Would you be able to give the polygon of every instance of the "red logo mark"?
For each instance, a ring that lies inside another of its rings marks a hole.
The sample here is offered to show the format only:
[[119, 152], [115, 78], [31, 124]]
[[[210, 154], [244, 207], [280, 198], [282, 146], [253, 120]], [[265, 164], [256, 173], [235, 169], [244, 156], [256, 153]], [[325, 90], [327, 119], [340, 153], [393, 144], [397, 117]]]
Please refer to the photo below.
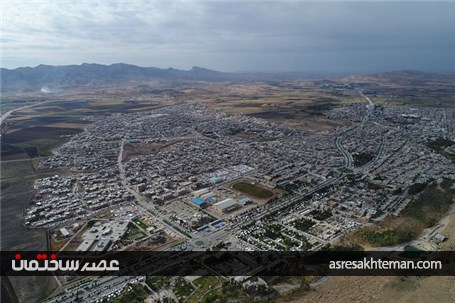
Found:
[[46, 260], [47, 258], [47, 254], [37, 254], [36, 258], [39, 260]]

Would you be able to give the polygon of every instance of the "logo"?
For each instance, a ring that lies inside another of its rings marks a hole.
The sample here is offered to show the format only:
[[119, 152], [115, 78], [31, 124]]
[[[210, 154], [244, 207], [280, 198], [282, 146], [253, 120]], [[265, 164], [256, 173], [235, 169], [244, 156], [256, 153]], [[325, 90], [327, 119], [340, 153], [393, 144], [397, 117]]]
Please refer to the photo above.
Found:
[[82, 271], [86, 272], [91, 271], [119, 271], [119, 262], [116, 260], [109, 260], [111, 261], [102, 260], [94, 262], [87, 261], [83, 262], [77, 259], [57, 259], [57, 255], [53, 253], [49, 255], [45, 253], [40, 253], [36, 254], [36, 260], [27, 260], [23, 259], [21, 254], [17, 253], [12, 261], [12, 269], [17, 272], [22, 271], [32, 272], [37, 271]]

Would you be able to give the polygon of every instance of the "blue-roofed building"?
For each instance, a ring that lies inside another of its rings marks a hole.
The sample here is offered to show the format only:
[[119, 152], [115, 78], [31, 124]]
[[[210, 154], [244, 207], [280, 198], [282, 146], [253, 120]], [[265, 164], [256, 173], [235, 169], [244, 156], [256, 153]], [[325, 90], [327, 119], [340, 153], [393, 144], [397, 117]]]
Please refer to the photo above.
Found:
[[224, 178], [220, 177], [212, 177], [210, 180], [215, 183], [219, 183], [224, 181]]
[[194, 204], [201, 208], [203, 208], [207, 207], [207, 204], [204, 199], [203, 199], [199, 197], [193, 197], [191, 200]]
[[214, 197], [210, 197], [206, 199], [206, 202], [210, 204], [213, 204], [217, 202], [217, 199]]
[[243, 205], [246, 205], [252, 203], [252, 200], [250, 198], [246, 197], [239, 199], [239, 203]]

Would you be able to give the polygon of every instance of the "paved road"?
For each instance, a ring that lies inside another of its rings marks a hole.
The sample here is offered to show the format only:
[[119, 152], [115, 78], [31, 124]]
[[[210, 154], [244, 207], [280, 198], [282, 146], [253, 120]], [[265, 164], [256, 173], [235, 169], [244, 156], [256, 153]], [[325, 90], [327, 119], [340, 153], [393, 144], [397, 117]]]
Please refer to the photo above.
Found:
[[[336, 145], [336, 147], [340, 153], [342, 153], [345, 162], [344, 166], [347, 168], [352, 168], [353, 164], [353, 160], [352, 156], [345, 148], [342, 143], [343, 137], [353, 131], [363, 128], [370, 118], [373, 112], [374, 108], [374, 104], [370, 99], [370, 98], [364, 95], [362, 91], [359, 91], [360, 95], [366, 99], [368, 103], [367, 108], [367, 113], [362, 119], [361, 123], [355, 127], [351, 128], [350, 128], [338, 136], [335, 141]], [[381, 150], [382, 148], [382, 143], [381, 145]]]
[[292, 205], [305, 196], [310, 195], [315, 193], [319, 190], [327, 186], [333, 185], [343, 179], [346, 175], [344, 174], [336, 178], [330, 179], [323, 182], [316, 187], [306, 192], [291, 199], [285, 203], [277, 204], [267, 209], [267, 211], [258, 214], [253, 218], [247, 222], [242, 224], [238, 227], [236, 227], [232, 230], [240, 230], [243, 226], [248, 225], [257, 221], [261, 219], [271, 213], [277, 211], [283, 210], [288, 207]]
[[[326, 180], [313, 189], [295, 197], [291, 199], [284, 203], [278, 204], [268, 208], [266, 211], [259, 213], [253, 218], [247, 222], [239, 225], [239, 226], [232, 229], [234, 230], [238, 230], [242, 227], [249, 224], [253, 223], [261, 219], [274, 211], [278, 211], [286, 209], [288, 206], [292, 205], [303, 197], [309, 195], [313, 194], [324, 187], [333, 185], [345, 178], [346, 174], [342, 174], [342, 175], [336, 178]], [[341, 141], [343, 136], [356, 129], [363, 126], [369, 119], [373, 111], [374, 107], [373, 102], [360, 91], [359, 93], [368, 101], [368, 112], [366, 116], [362, 119], [362, 123], [355, 127], [351, 128], [346, 131], [336, 139], [336, 143], [338, 150], [342, 153], [345, 158], [345, 167], [352, 167], [353, 162], [352, 155], [346, 151], [342, 145]], [[380, 149], [383, 149], [382, 145]]]
[[136, 279], [135, 277], [109, 276], [98, 277], [88, 282], [74, 288], [69, 289], [52, 298], [44, 302], [49, 303], [60, 303], [83, 302], [95, 302], [114, 294], [118, 296], [127, 286], [131, 282]]
[[52, 102], [50, 101], [45, 101], [43, 102], [36, 103], [29, 105], [28, 105], [13, 109], [3, 114], [0, 118], [0, 124], [1, 124], [13, 113], [20, 110], [32, 107], [39, 105], [41, 105], [45, 103]]
[[367, 113], [362, 120], [361, 124], [359, 126], [360, 129], [362, 129], [367, 121], [368, 121], [374, 109], [374, 104], [370, 99], [370, 98], [364, 95], [362, 91], [359, 91], [360, 95], [365, 98], [368, 102], [369, 103], [367, 106]]
[[[125, 168], [123, 164], [123, 156], [125, 140], [122, 140], [118, 160], [118, 166], [120, 173], [121, 182], [125, 187], [136, 199], [141, 206], [147, 210], [149, 210], [154, 213], [158, 211], [148, 202], [146, 198], [139, 193], [128, 185], [128, 181], [126, 179], [126, 175]], [[188, 237], [177, 230], [172, 226], [168, 224], [161, 218], [157, 216], [154, 216], [154, 219], [161, 223], [164, 226], [171, 230], [176, 234], [180, 235], [183, 239], [187, 239]]]
[[351, 168], [353, 164], [353, 160], [352, 156], [345, 148], [342, 143], [342, 137], [340, 136], [338, 136], [335, 141], [338, 151], [343, 155], [345, 163], [344, 166], [347, 168]]

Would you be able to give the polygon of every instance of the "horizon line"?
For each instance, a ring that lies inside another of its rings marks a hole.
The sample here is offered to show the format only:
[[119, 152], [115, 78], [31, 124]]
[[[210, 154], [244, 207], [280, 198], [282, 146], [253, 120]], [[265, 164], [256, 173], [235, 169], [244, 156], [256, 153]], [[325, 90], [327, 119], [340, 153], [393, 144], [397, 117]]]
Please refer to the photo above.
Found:
[[390, 73], [405, 72], [411, 72], [429, 74], [451, 75], [455, 75], [455, 72], [426, 71], [403, 68], [399, 68], [391, 70], [373, 71], [332, 71], [314, 70], [310, 71], [300, 70], [255, 70], [233, 71], [223, 71], [206, 67], [198, 66], [193, 66], [189, 69], [184, 69], [173, 67], [166, 67], [146, 66], [120, 62], [105, 64], [93, 62], [90, 63], [86, 62], [78, 64], [43, 64], [43, 63], [33, 66], [20, 66], [12, 68], [0, 67], [0, 69], [10, 70], [23, 69], [27, 68], [32, 69], [37, 68], [41, 66], [56, 67], [78, 66], [89, 65], [98, 65], [107, 67], [115, 65], [126, 65], [143, 68], [152, 68], [164, 70], [171, 70], [190, 71], [194, 69], [203, 69], [221, 73], [236, 74], [296, 74], [319, 75], [364, 75]]

